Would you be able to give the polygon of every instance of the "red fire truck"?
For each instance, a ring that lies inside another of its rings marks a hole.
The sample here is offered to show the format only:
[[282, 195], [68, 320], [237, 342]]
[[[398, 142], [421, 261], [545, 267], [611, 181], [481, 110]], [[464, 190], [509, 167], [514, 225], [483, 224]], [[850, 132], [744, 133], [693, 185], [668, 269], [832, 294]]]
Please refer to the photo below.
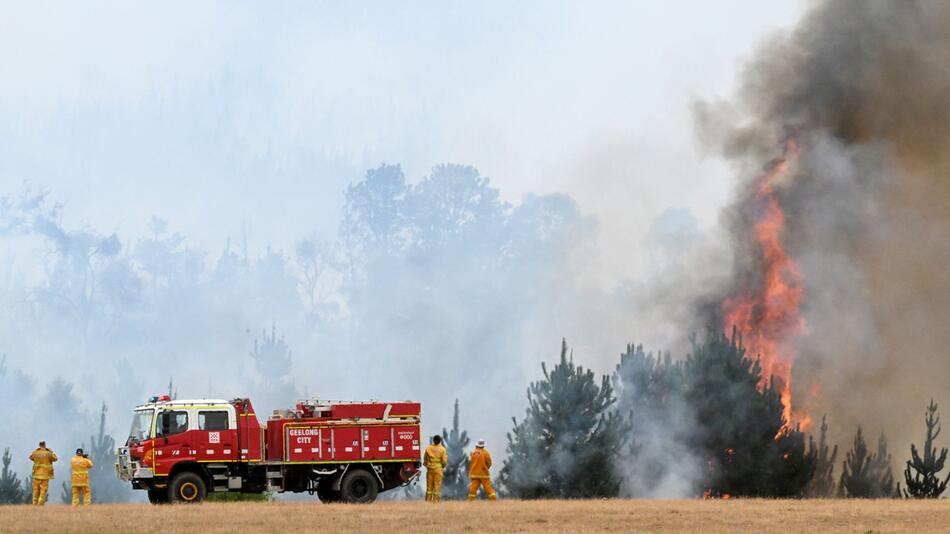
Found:
[[164, 395], [150, 398], [148, 403], [136, 407], [129, 437], [125, 446], [118, 449], [116, 469], [120, 478], [131, 483], [133, 488], [147, 490], [149, 501], [156, 504], [170, 502], [201, 502], [209, 492], [262, 493], [272, 491], [317, 494], [322, 502], [373, 502], [378, 493], [409, 483], [417, 477], [420, 464], [420, 404], [413, 402], [344, 402], [311, 400], [298, 402], [294, 410], [276, 410], [264, 426], [260, 423], [249, 399], [219, 400], [173, 400]]

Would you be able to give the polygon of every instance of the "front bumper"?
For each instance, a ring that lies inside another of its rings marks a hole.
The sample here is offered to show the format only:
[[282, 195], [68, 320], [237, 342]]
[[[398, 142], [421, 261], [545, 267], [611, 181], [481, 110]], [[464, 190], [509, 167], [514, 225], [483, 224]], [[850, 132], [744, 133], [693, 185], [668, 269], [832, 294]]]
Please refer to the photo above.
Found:
[[153, 478], [154, 474], [150, 468], [141, 466], [141, 464], [131, 458], [128, 447], [122, 447], [117, 450], [117, 454], [115, 468], [117, 477], [122, 480], [127, 482]]

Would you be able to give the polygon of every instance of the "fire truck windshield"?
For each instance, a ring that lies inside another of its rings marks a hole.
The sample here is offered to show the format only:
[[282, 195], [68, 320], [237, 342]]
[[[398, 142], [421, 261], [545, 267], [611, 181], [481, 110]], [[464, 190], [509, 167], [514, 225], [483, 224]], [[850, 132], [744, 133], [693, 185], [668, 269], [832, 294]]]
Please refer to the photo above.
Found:
[[132, 423], [129, 435], [129, 441], [141, 441], [149, 438], [151, 433], [152, 423], [154, 415], [154, 410], [148, 409], [150, 410], [140, 410], [135, 412]]

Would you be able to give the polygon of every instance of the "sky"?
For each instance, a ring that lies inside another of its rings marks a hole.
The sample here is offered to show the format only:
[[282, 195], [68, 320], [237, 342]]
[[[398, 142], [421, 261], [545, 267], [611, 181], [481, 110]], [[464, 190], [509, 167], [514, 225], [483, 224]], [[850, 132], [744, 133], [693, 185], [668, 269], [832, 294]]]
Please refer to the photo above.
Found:
[[603, 258], [596, 279], [607, 284], [643, 274], [628, 259], [630, 247], [638, 247], [653, 221], [669, 208], [686, 208], [702, 227], [712, 227], [734, 184], [726, 165], [696, 148], [690, 111], [692, 102], [729, 97], [745, 60], [768, 35], [792, 27], [805, 6], [798, 2], [548, 2], [282, 2], [277, 5], [248, 2], [74, 3], [49, 2], [5, 3], [0, 24], [0, 187], [6, 193], [24, 183], [48, 189], [65, 207], [65, 222], [142, 235], [152, 215], [161, 216], [197, 246], [215, 248], [246, 233], [252, 247], [293, 244], [286, 227], [304, 225], [323, 235], [334, 235], [345, 186], [379, 163], [399, 163], [411, 180], [419, 180], [435, 164], [450, 162], [474, 165], [513, 202], [527, 193], [567, 192], [598, 220]]

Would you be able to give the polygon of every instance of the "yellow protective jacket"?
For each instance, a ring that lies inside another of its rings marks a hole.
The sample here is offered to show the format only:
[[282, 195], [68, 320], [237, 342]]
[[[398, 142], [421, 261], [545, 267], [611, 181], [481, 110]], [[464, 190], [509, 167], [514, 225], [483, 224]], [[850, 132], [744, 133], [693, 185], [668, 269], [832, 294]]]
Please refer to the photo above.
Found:
[[430, 444], [425, 451], [423, 459], [423, 464], [427, 469], [441, 471], [448, 464], [446, 449], [441, 445]]
[[471, 480], [486, 479], [490, 479], [490, 473], [489, 471], [492, 464], [491, 456], [485, 448], [477, 448], [471, 453], [469, 467], [469, 477]]
[[71, 483], [73, 487], [85, 487], [89, 486], [89, 477], [88, 470], [94, 466], [92, 461], [85, 457], [76, 455], [71, 460], [72, 478]]
[[51, 450], [44, 448], [37, 448], [30, 454], [29, 459], [33, 462], [32, 477], [35, 480], [49, 480], [54, 478], [53, 462], [58, 461], [58, 457]]

